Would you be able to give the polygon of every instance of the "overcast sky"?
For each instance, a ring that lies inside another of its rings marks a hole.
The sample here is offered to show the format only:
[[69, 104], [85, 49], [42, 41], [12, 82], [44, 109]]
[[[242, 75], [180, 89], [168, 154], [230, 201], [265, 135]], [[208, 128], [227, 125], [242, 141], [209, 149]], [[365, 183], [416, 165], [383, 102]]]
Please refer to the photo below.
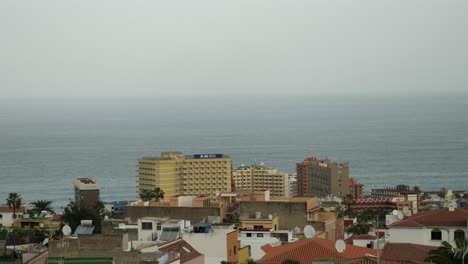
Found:
[[468, 93], [468, 1], [423, 0], [359, 1], [276, 1], [272, 0], [258, 1], [119, 1], [31, 1], [1, 0], [0, 8], [0, 96], [119, 96], [198, 95], [285, 94], [292, 95], [315, 94], [444, 94]]

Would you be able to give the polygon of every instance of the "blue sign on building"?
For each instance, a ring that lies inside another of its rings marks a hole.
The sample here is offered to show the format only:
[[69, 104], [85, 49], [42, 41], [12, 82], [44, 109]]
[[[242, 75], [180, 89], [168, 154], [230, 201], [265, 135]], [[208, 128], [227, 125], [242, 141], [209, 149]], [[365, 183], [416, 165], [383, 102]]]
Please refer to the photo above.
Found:
[[194, 159], [206, 159], [219, 158], [223, 158], [223, 154], [194, 154]]

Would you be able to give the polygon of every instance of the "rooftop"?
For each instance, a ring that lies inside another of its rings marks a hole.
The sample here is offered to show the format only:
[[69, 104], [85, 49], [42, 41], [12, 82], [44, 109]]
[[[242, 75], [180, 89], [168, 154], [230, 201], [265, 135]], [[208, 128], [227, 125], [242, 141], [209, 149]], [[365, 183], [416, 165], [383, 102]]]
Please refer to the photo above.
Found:
[[301, 263], [311, 263], [315, 260], [323, 260], [327, 259], [334, 260], [341, 260], [351, 258], [363, 257], [367, 255], [377, 256], [377, 250], [350, 245], [348, 245], [343, 253], [338, 253], [335, 248], [335, 241], [316, 238], [314, 239], [308, 239], [276, 247], [271, 248], [264, 257], [263, 257], [256, 263], [261, 264], [280, 264], [287, 259], [297, 260]]
[[408, 243], [387, 243], [385, 246], [381, 255], [381, 259], [390, 260], [408, 261], [412, 261], [415, 263], [425, 263], [424, 260], [428, 255], [430, 250], [437, 249], [437, 247]]
[[180, 263], [184, 263], [189, 261], [202, 255], [200, 253], [194, 249], [191, 245], [184, 240], [180, 239], [173, 242], [169, 242], [160, 246], [159, 249], [162, 252], [167, 253], [172, 252], [176, 252], [180, 254]]
[[424, 227], [428, 226], [435, 227], [441, 226], [450, 227], [466, 227], [468, 218], [468, 208], [455, 208], [453, 212], [446, 208], [445, 208], [435, 210], [426, 212], [420, 212], [405, 219], [401, 221], [392, 224], [390, 227]]
[[[13, 213], [13, 209], [8, 206], [9, 205], [4, 204], [0, 204], [0, 213]], [[19, 207], [21, 208], [16, 209], [16, 213], [26, 213], [26, 204], [23, 204]]]

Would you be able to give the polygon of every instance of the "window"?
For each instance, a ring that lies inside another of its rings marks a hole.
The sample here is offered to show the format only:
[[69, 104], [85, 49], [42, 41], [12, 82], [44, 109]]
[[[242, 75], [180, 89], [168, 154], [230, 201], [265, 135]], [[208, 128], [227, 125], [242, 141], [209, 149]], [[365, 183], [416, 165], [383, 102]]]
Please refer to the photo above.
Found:
[[252, 233], [247, 233], [246, 236], [248, 237], [252, 237]]
[[156, 226], [156, 228], [158, 231], [161, 230], [161, 223], [157, 223]]
[[237, 248], [238, 247], [234, 246], [234, 255], [238, 254], [237, 253]]
[[0, 214], [0, 219], [2, 219], [2, 214]]
[[142, 230], [152, 230], [152, 223], [150, 222], [142, 222]]
[[257, 233], [257, 237], [263, 237], [265, 235], [262, 233]]
[[465, 238], [465, 232], [462, 230], [456, 230], [454, 233], [454, 240], [464, 240]]
[[442, 232], [438, 229], [433, 229], [431, 232], [431, 240], [442, 240]]

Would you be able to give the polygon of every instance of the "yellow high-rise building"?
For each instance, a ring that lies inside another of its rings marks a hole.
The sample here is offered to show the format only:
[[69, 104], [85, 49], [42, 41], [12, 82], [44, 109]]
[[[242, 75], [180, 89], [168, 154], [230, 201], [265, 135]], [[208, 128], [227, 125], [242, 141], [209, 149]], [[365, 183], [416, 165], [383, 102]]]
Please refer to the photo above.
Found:
[[241, 166], [233, 171], [233, 179], [237, 190], [240, 191], [244, 190], [248, 191], [252, 191], [269, 190], [272, 196], [287, 196], [287, 174], [281, 172], [276, 169], [257, 165], [254, 164], [249, 166]]
[[163, 152], [160, 157], [145, 157], [138, 160], [137, 171], [137, 189], [138, 193], [145, 189], [152, 190], [157, 187], [161, 188], [165, 193], [165, 201], [175, 195], [205, 195], [210, 197], [212, 201], [217, 201], [217, 192], [231, 192], [231, 181], [232, 159], [228, 156], [221, 154], [203, 154], [185, 155], [180, 152]]

